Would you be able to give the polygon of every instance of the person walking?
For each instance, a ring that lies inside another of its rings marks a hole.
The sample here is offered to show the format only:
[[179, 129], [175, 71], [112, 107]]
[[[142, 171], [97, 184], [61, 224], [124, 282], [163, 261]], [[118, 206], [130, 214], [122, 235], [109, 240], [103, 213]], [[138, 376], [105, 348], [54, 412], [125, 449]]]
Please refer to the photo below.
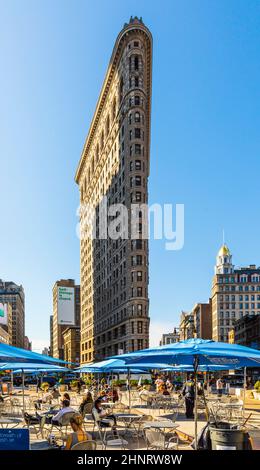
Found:
[[194, 418], [194, 411], [195, 391], [195, 386], [194, 382], [193, 377], [191, 374], [184, 384], [182, 391], [182, 395], [183, 395], [185, 399], [186, 417], [187, 419]]

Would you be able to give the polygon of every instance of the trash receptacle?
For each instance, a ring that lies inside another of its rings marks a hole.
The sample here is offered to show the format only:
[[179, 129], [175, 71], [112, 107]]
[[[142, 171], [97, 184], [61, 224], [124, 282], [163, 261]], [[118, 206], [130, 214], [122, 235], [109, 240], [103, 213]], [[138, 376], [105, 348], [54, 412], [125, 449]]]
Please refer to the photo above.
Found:
[[247, 433], [243, 430], [232, 427], [229, 423], [219, 423], [217, 427], [213, 425], [210, 426], [210, 434], [212, 445], [212, 450], [244, 450], [246, 447], [246, 439]]

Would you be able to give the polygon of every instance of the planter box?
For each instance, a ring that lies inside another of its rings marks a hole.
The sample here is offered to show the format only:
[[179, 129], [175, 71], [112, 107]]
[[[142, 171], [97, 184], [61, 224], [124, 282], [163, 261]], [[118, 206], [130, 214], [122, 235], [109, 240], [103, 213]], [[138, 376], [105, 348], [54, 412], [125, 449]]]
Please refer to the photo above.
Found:
[[260, 400], [260, 392], [254, 391], [252, 391], [254, 398], [254, 399], [259, 400]]

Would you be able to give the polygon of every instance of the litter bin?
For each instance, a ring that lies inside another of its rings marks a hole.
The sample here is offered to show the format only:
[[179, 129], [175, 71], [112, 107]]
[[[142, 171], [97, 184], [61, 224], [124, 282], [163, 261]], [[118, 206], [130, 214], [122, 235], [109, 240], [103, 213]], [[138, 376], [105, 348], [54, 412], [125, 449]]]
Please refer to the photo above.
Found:
[[213, 425], [210, 426], [210, 434], [212, 445], [212, 450], [245, 450], [247, 447], [248, 434], [243, 430], [235, 428], [228, 423], [218, 423], [217, 427]]

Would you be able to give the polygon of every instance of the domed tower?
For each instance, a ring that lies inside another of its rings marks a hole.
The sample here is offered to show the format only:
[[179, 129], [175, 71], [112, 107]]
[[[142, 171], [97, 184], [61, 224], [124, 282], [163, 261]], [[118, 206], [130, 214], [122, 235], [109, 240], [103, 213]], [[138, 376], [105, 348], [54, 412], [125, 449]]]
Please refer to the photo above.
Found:
[[232, 263], [232, 255], [229, 249], [226, 244], [223, 244], [220, 249], [219, 251], [216, 259], [215, 274], [228, 274], [233, 273], [234, 269], [234, 267]]

